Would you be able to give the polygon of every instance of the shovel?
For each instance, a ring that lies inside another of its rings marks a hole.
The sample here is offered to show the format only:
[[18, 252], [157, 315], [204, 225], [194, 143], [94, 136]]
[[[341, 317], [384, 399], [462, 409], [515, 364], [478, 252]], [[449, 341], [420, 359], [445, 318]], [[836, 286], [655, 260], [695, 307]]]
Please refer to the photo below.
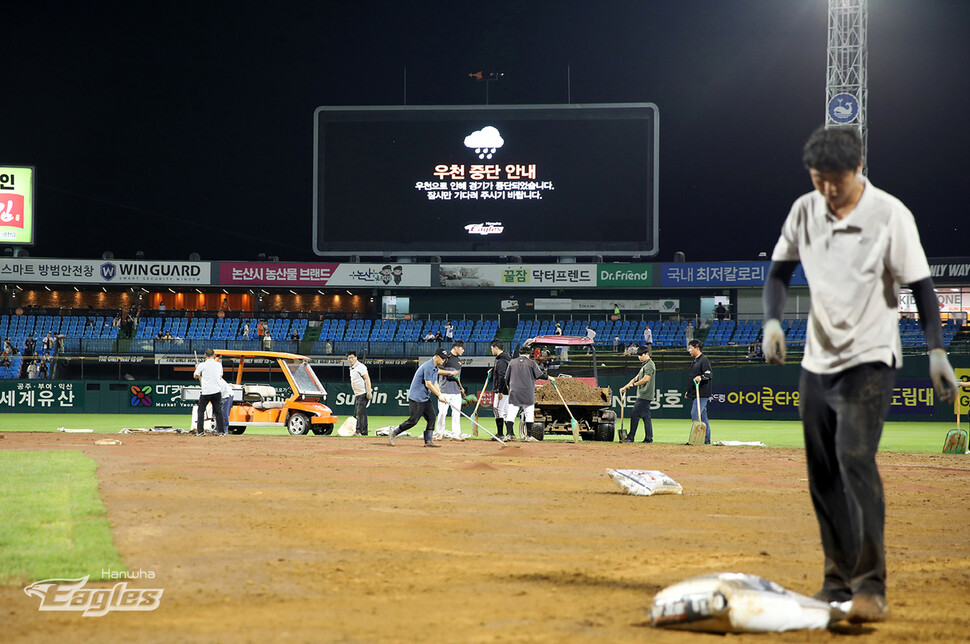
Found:
[[[472, 414], [473, 421], [472, 430], [473, 437], [479, 437], [478, 420], [477, 411], [481, 401], [481, 396], [479, 396]], [[487, 373], [486, 379], [482, 391], [482, 395], [484, 395], [491, 373], [491, 368]]]
[[701, 415], [699, 389], [699, 382], [695, 381], [695, 385], [697, 404], [697, 412], [698, 420], [692, 423], [688, 443], [690, 445], [704, 445], [706, 437], [706, 425], [701, 419]]
[[574, 443], [579, 443], [579, 428], [578, 424], [556, 384], [554, 377], [551, 381], [565, 408], [571, 419], [571, 429]]
[[966, 454], [968, 443], [968, 432], [962, 429], [960, 418], [961, 402], [958, 394], [956, 402], [957, 428], [949, 430], [944, 441], [943, 454]]

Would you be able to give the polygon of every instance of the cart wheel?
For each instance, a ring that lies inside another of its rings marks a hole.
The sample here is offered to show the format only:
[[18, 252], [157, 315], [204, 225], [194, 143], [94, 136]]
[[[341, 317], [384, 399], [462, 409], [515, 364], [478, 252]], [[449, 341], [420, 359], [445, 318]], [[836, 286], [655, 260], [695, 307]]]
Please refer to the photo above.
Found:
[[595, 436], [595, 440], [599, 441], [612, 442], [614, 439], [614, 424], [610, 423], [599, 423], [596, 427]]
[[310, 422], [308, 416], [303, 413], [298, 412], [291, 415], [287, 422], [287, 429], [289, 434], [294, 435], [306, 435], [310, 428]]
[[538, 441], [542, 441], [544, 438], [544, 424], [541, 422], [534, 422], [531, 430], [529, 433], [530, 436]]
[[325, 424], [323, 425], [311, 425], [312, 432], [316, 435], [331, 435], [333, 431], [333, 424]]
[[244, 433], [247, 427], [243, 426], [229, 426], [228, 430], [230, 434], [236, 435], [240, 435]]

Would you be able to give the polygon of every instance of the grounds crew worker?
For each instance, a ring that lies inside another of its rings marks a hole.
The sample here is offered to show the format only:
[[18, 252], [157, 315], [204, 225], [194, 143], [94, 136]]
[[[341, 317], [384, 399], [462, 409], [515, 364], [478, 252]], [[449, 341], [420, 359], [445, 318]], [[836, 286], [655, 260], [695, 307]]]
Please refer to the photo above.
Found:
[[544, 374], [533, 360], [524, 353], [510, 361], [507, 372], [507, 378], [509, 386], [509, 403], [506, 417], [508, 434], [510, 439], [514, 439], [514, 423], [521, 407], [525, 431], [519, 438], [523, 440], [530, 436], [534, 420], [535, 396], [535, 382], [540, 379], [551, 379], [548, 375]]
[[635, 377], [620, 389], [621, 396], [626, 390], [637, 386], [637, 400], [630, 416], [631, 422], [631, 430], [624, 442], [634, 442], [635, 436], [639, 422], [642, 418], [644, 425], [644, 436], [643, 443], [653, 443], [652, 421], [650, 414], [650, 405], [655, 396], [655, 383], [656, 365], [652, 360], [650, 346], [640, 346], [637, 351], [638, 358], [642, 364], [641, 369]]
[[[454, 340], [446, 361], [438, 371], [438, 386], [447, 401], [439, 402], [435, 428], [436, 437], [448, 436], [455, 440], [463, 440], [460, 423], [461, 417], [460, 409], [465, 391], [460, 381], [461, 368], [462, 364], [460, 358], [464, 352], [464, 340]], [[449, 410], [452, 412], [451, 434], [445, 434], [445, 427]]]
[[[507, 372], [511, 357], [504, 349], [504, 343], [497, 339], [492, 341], [490, 347], [492, 354], [496, 358], [492, 371], [493, 395], [493, 411], [496, 427], [496, 436], [502, 438], [506, 424], [505, 420], [508, 410], [509, 390], [507, 376]], [[513, 438], [513, 431], [509, 429], [509, 437]]]
[[799, 412], [803, 422], [809, 488], [819, 527], [825, 559], [823, 585], [814, 597], [825, 601], [852, 602], [846, 619], [855, 624], [888, 620], [884, 542], [885, 498], [875, 457], [892, 396], [895, 374], [903, 359], [898, 326], [898, 297], [901, 283], [911, 287], [929, 350], [929, 372], [938, 396], [945, 402], [954, 401], [957, 383], [943, 346], [938, 301], [913, 214], [897, 199], [874, 186], [862, 174], [862, 141], [855, 127], [817, 128], [803, 148], [803, 160], [815, 189], [794, 202], [773, 252], [763, 295], [765, 317], [763, 349], [767, 363], [785, 363], [785, 336], [781, 324], [787, 288], [796, 266], [801, 263], [810, 288], [811, 306], [799, 388]]
[[434, 394], [439, 401], [446, 401], [445, 397], [441, 392], [437, 385], [438, 368], [443, 365], [448, 358], [450, 352], [439, 348], [431, 358], [420, 366], [413, 377], [408, 393], [408, 397], [410, 412], [409, 418], [397, 428], [391, 430], [389, 437], [389, 442], [391, 446], [395, 445], [395, 438], [415, 425], [423, 417], [427, 424], [423, 435], [426, 447], [440, 447], [433, 440], [434, 425], [436, 418], [436, 414], [432, 406], [429, 392]]
[[693, 359], [689, 374], [691, 380], [690, 385], [686, 393], [686, 397], [691, 400], [698, 398], [698, 388], [695, 384], [699, 385], [700, 411], [700, 417], [698, 418], [698, 405], [695, 403], [691, 405], [691, 417], [693, 421], [702, 421], [706, 427], [705, 444], [711, 444], [711, 430], [707, 410], [707, 406], [712, 392], [711, 381], [712, 373], [710, 360], [702, 353], [703, 343], [693, 338], [689, 343], [688, 350]]
[[350, 367], [350, 378], [352, 390], [355, 396], [355, 417], [357, 422], [355, 434], [361, 436], [368, 435], [367, 406], [372, 397], [372, 386], [368, 371], [365, 365], [358, 360], [356, 352], [352, 350], [347, 352], [347, 360]]
[[213, 348], [207, 348], [204, 353], [206, 359], [196, 367], [193, 378], [200, 380], [201, 388], [197, 408], [197, 435], [204, 435], [205, 431], [204, 423], [206, 406], [211, 403], [216, 424], [216, 434], [223, 434], [226, 430], [226, 425], [222, 409], [222, 396], [219, 382], [223, 375], [223, 366], [216, 360]]

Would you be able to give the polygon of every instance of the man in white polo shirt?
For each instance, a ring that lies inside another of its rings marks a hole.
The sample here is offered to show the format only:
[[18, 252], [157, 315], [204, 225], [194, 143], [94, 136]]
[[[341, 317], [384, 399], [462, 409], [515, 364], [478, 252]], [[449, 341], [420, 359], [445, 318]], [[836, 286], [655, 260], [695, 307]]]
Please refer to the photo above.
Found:
[[350, 368], [350, 377], [351, 385], [355, 398], [356, 435], [364, 436], [368, 435], [367, 406], [372, 397], [372, 386], [368, 371], [365, 365], [359, 361], [356, 352], [352, 350], [348, 352], [347, 361]]
[[956, 380], [943, 348], [938, 302], [913, 215], [899, 200], [874, 186], [862, 175], [862, 140], [853, 126], [816, 129], [804, 147], [803, 160], [816, 190], [799, 198], [792, 207], [776, 244], [763, 295], [765, 317], [763, 350], [768, 363], [784, 364], [785, 336], [780, 323], [788, 284], [799, 261], [810, 286], [811, 309], [800, 383], [799, 412], [803, 422], [810, 493], [818, 520], [825, 559], [823, 585], [815, 597], [830, 602], [853, 601], [847, 617], [852, 624], [888, 620], [884, 542], [885, 500], [875, 456], [892, 395], [895, 371], [903, 362], [898, 326], [898, 294], [901, 283], [912, 289], [926, 337], [931, 378], [939, 397], [948, 403], [955, 398]]
[[200, 380], [201, 390], [197, 410], [197, 434], [204, 434], [204, 422], [206, 406], [211, 402], [216, 423], [216, 434], [226, 434], [226, 426], [221, 404], [222, 396], [220, 380], [223, 376], [223, 369], [221, 364], [215, 357], [213, 349], [209, 348], [204, 351], [206, 359], [195, 368], [194, 379]]

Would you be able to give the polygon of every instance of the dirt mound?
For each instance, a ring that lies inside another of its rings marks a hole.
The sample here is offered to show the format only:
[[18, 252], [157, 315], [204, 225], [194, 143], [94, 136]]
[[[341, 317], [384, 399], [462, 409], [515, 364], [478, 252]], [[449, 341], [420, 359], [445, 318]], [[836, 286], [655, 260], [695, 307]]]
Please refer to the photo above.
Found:
[[[594, 388], [580, 381], [570, 378], [557, 378], [556, 384], [567, 404], [609, 404], [609, 397], [605, 388]], [[560, 398], [551, 382], [544, 385], [536, 391], [536, 403], [561, 403]]]

